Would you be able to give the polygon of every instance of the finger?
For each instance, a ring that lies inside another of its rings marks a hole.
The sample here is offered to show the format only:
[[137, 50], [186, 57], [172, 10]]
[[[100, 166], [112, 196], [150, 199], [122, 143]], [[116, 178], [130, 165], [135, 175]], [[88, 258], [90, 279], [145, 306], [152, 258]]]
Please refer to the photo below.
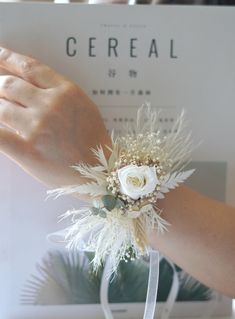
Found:
[[51, 88], [57, 86], [61, 84], [61, 82], [65, 80], [65, 78], [58, 74], [52, 69], [48, 66], [44, 64], [33, 58], [19, 54], [8, 49], [0, 47], [0, 66], [11, 72], [32, 83], [41, 88]]
[[28, 124], [28, 120], [26, 110], [25, 108], [21, 106], [7, 100], [0, 98], [0, 123], [1, 123], [17, 131], [22, 134]]
[[7, 75], [6, 70], [4, 70], [4, 69], [0, 67], [0, 75], [6, 75], [6, 73]]
[[22, 79], [15, 76], [9, 75], [2, 76], [4, 75], [0, 76], [0, 98], [5, 98], [12, 101], [16, 102], [26, 107], [34, 106], [31, 104], [41, 104], [42, 98], [42, 91], [41, 89], [26, 81]]
[[11, 72], [7, 71], [4, 69], [0, 67], [0, 75], [13, 75]]
[[0, 151], [9, 157], [14, 160], [16, 160], [19, 158], [21, 158], [24, 153], [25, 145], [26, 147], [25, 141], [22, 137], [9, 130], [5, 128], [0, 128]]

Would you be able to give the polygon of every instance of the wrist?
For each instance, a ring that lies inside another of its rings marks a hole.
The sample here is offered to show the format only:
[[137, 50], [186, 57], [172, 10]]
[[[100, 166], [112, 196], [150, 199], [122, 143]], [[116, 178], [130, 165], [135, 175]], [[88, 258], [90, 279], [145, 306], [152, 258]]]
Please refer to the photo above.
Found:
[[165, 220], [170, 224], [167, 231], [163, 233], [158, 232], [156, 229], [151, 229], [148, 236], [148, 242], [150, 246], [161, 251], [164, 246], [164, 244], [171, 236], [172, 231], [175, 231], [175, 229], [182, 218], [181, 213], [185, 204], [185, 200], [189, 194], [192, 190], [188, 187], [182, 184], [181, 186], [173, 190], [166, 194], [164, 199], [160, 199], [157, 203], [157, 207], [161, 210], [161, 217]]

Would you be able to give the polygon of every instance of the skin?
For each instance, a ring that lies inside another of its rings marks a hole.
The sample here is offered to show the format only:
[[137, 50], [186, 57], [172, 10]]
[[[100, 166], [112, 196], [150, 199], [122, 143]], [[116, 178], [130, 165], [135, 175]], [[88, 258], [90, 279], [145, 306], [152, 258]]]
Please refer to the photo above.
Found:
[[[97, 164], [90, 149], [98, 144], [111, 146], [111, 140], [106, 130], [99, 111], [96, 106], [76, 84], [63, 77], [47, 66], [32, 58], [21, 55], [4, 48], [0, 48], [0, 68], [2, 69], [0, 77], [0, 123], [4, 125], [0, 130], [0, 151], [7, 156], [35, 178], [46, 185], [53, 188], [67, 185], [85, 183], [84, 179], [74, 170], [70, 166], [80, 162], [88, 163], [92, 165]], [[173, 260], [177, 264], [205, 284], [231, 297], [235, 297], [235, 208], [210, 199], [186, 187], [182, 186], [167, 194], [166, 199], [159, 201], [159, 206], [164, 209], [162, 217], [172, 224], [168, 232], [162, 235], [153, 232], [148, 239], [151, 245]], [[79, 198], [88, 200], [90, 199], [79, 196]], [[107, 149], [105, 155], [109, 156]]]
[[215, 200], [209, 198], [185, 186], [180, 186], [167, 194], [164, 200], [159, 201], [159, 205], [163, 212], [161, 216], [167, 220], [171, 225], [168, 232], [160, 235], [155, 232], [151, 233], [149, 239], [150, 245], [172, 259], [176, 264], [206, 285], [217, 290], [230, 297], [235, 297], [235, 222], [235, 208]]
[[[23, 56], [4, 48], [0, 48], [0, 66], [2, 70], [0, 78], [0, 121], [5, 127], [0, 129], [0, 151], [14, 161], [32, 176], [44, 184], [53, 188], [62, 185], [76, 184], [84, 182], [76, 171], [69, 166], [82, 162], [93, 165], [96, 161], [90, 149], [100, 145], [111, 145], [111, 141], [97, 107], [77, 85], [57, 73], [47, 66], [32, 58]], [[109, 151], [105, 148], [107, 157]]]

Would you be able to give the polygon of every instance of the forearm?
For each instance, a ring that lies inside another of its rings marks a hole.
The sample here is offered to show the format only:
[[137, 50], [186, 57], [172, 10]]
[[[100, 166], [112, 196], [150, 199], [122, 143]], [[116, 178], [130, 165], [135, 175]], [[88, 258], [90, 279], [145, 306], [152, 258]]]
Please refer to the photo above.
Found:
[[151, 233], [150, 240], [151, 245], [170, 258], [177, 264], [193, 276], [210, 287], [220, 291], [225, 294], [235, 298], [235, 209], [217, 201], [208, 198], [186, 187], [182, 186], [167, 194], [166, 199], [159, 201], [159, 205], [163, 208], [163, 216], [171, 225], [168, 232], [162, 235], [155, 232]]

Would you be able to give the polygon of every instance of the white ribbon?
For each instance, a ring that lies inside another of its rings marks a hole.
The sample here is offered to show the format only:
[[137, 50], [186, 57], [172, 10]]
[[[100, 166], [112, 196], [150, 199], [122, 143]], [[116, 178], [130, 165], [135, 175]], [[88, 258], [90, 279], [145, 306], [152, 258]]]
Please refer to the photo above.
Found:
[[171, 265], [173, 272], [173, 279], [171, 288], [167, 299], [163, 307], [163, 309], [161, 315], [161, 319], [168, 319], [175, 303], [178, 294], [179, 288], [179, 279], [178, 274], [175, 268], [175, 265], [169, 260], [166, 261]]
[[102, 276], [100, 291], [100, 300], [104, 315], [105, 315], [105, 319], [113, 319], [113, 316], [110, 307], [109, 308], [108, 298], [109, 284], [112, 272], [111, 271], [112, 268], [111, 259], [108, 257], [106, 261]]
[[146, 300], [144, 316], [144, 319], [153, 319], [154, 317], [155, 310], [156, 306], [157, 293], [158, 289], [159, 277], [159, 252], [154, 250], [150, 250], [149, 252], [150, 256], [149, 274], [148, 281], [148, 287]]
[[[146, 300], [144, 315], [143, 319], [153, 319], [155, 312], [159, 279], [159, 266], [160, 262], [164, 257], [160, 256], [158, 251], [153, 250], [149, 248], [149, 255], [150, 259], [149, 266], [149, 272], [147, 293]], [[111, 253], [107, 258], [103, 272], [101, 281], [100, 294], [100, 300], [104, 315], [105, 315], [105, 319], [113, 319], [113, 315], [109, 306], [108, 297], [109, 285], [110, 281], [113, 271], [113, 257]], [[171, 267], [173, 271], [173, 276], [172, 285], [169, 294], [161, 312], [161, 319], [168, 319], [171, 313], [177, 297], [180, 285], [179, 282], [179, 277], [174, 265], [168, 258], [167, 261]], [[218, 303], [218, 293], [214, 292], [214, 297], [208, 304], [204, 312], [199, 319], [207, 319], [212, 316]], [[49, 234], [47, 238], [50, 242], [61, 243], [65, 244], [65, 239], [66, 229], [60, 231]], [[80, 251], [85, 251], [86, 249], [79, 248]]]
[[[159, 277], [159, 255], [158, 251], [150, 250], [149, 253], [150, 259], [149, 272], [148, 285], [146, 301], [144, 316], [144, 319], [153, 319], [154, 317], [158, 287]], [[102, 309], [106, 319], [114, 319], [108, 302], [108, 296], [109, 284], [112, 272], [112, 262], [109, 256], [106, 261], [102, 276], [100, 292], [100, 300]]]

